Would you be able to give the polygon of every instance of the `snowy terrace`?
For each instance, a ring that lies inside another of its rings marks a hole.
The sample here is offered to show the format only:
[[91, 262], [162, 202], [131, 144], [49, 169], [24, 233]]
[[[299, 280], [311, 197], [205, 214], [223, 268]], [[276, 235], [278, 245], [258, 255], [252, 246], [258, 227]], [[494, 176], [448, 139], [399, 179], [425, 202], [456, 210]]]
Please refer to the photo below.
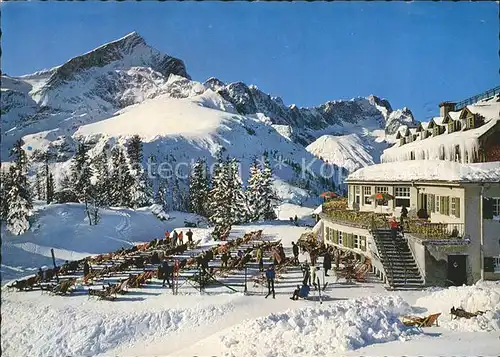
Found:
[[[415, 129], [409, 129], [411, 135], [417, 138], [402, 145], [398, 143], [391, 147], [385, 150], [381, 156], [381, 162], [385, 163], [388, 162], [418, 160], [442, 160], [455, 161], [458, 145], [460, 152], [460, 157], [467, 162], [467, 158], [473, 158], [478, 153], [479, 145], [479, 138], [493, 128], [500, 120], [500, 95], [496, 96], [466, 107], [471, 113], [479, 115], [484, 118], [484, 124], [474, 129], [467, 129], [463, 124], [460, 130], [453, 132], [448, 132], [448, 126], [442, 122], [446, 119], [442, 117], [433, 118], [429, 123], [421, 123], [421, 127], [419, 132]], [[439, 126], [442, 130], [442, 134], [433, 136], [427, 131], [435, 126]], [[449, 117], [454, 121], [460, 121], [460, 116], [462, 112], [449, 112]], [[406, 132], [400, 132], [399, 137], [404, 136]]]

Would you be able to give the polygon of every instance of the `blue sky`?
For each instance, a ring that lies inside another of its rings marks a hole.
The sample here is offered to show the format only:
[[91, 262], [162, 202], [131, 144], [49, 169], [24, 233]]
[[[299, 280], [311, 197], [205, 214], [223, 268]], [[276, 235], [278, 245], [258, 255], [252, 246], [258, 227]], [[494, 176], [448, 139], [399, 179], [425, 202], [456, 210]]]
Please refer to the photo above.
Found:
[[285, 103], [306, 106], [318, 105], [328, 100], [345, 99], [372, 94], [388, 99], [394, 108], [408, 106], [420, 121], [438, 112], [437, 103], [446, 100], [460, 100], [499, 84], [498, 4], [494, 2], [476, 3], [416, 2], [292, 3], [158, 2], [33, 2], [33, 3], [2, 3], [2, 70], [9, 75], [21, 75], [61, 64], [73, 57], [136, 30], [153, 47], [184, 60], [193, 79], [201, 81], [213, 76], [227, 82], [241, 81], [256, 85], [264, 91], [282, 97]]

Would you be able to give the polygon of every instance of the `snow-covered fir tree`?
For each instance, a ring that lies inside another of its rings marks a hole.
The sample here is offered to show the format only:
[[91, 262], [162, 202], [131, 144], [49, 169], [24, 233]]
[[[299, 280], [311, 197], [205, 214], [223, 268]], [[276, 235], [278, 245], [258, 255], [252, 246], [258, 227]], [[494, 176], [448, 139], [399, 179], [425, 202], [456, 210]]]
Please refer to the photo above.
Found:
[[132, 207], [131, 191], [135, 182], [133, 178], [130, 174], [129, 166], [124, 153], [121, 147], [116, 146], [112, 149], [111, 156], [111, 169], [110, 192], [110, 205], [117, 206], [128, 207]]
[[135, 208], [147, 206], [153, 203], [153, 191], [149, 180], [143, 166], [143, 144], [139, 135], [134, 135], [128, 144], [127, 149], [127, 154], [130, 166], [130, 174], [134, 181], [131, 193], [131, 203], [133, 208]]
[[215, 225], [213, 235], [215, 239], [220, 239], [223, 234], [231, 229], [231, 225], [233, 220], [231, 216], [231, 194], [228, 183], [229, 181], [229, 174], [228, 165], [224, 163], [220, 158], [219, 161], [215, 164], [212, 176], [212, 181], [209, 197], [210, 202], [209, 207], [211, 215], [210, 215], [209, 220]]
[[250, 174], [248, 182], [247, 193], [250, 204], [250, 216], [252, 221], [261, 220], [268, 220], [276, 218], [275, 209], [277, 203], [277, 199], [273, 189], [273, 180], [272, 171], [267, 156], [264, 155], [263, 162], [260, 166], [255, 161], [250, 168]]
[[0, 205], [1, 203], [0, 212], [0, 216], [2, 221], [6, 220], [6, 219], [8, 211], [7, 192], [8, 193], [10, 189], [10, 175], [4, 171], [0, 171]]
[[99, 203], [97, 198], [98, 194], [95, 187], [92, 183], [93, 170], [91, 166], [91, 161], [88, 152], [87, 146], [83, 144], [79, 144], [77, 151], [73, 159], [71, 168], [72, 190], [80, 202], [85, 204], [85, 208], [90, 225], [94, 225], [98, 223], [99, 217], [98, 213], [99, 209]]
[[244, 223], [248, 222], [250, 213], [246, 193], [243, 189], [243, 184], [241, 179], [239, 162], [234, 158], [227, 163], [227, 167], [229, 179], [228, 182], [228, 190], [230, 194], [230, 200], [231, 204], [230, 215], [232, 219], [232, 224]]
[[22, 140], [18, 140], [14, 145], [11, 151], [11, 155], [13, 158], [13, 164], [9, 170], [9, 188], [6, 194], [6, 201], [8, 206], [8, 210], [6, 216], [6, 227], [13, 235], [20, 235], [27, 231], [30, 227], [29, 218], [32, 208], [32, 201], [29, 190], [27, 177], [28, 165], [27, 155], [22, 147], [23, 143]]
[[111, 202], [111, 176], [110, 178], [111, 167], [108, 156], [104, 149], [102, 152], [93, 159], [96, 198], [99, 206], [104, 207], [109, 206]]
[[264, 202], [263, 207], [262, 215], [263, 219], [268, 220], [277, 219], [275, 211], [278, 200], [273, 188], [273, 176], [271, 167], [267, 156], [268, 155], [264, 156], [264, 161], [262, 169], [262, 175], [261, 190]]
[[193, 165], [191, 171], [189, 187], [189, 205], [190, 211], [202, 216], [207, 216], [208, 211], [207, 207], [208, 203], [209, 185], [208, 165], [204, 159], [198, 159]]

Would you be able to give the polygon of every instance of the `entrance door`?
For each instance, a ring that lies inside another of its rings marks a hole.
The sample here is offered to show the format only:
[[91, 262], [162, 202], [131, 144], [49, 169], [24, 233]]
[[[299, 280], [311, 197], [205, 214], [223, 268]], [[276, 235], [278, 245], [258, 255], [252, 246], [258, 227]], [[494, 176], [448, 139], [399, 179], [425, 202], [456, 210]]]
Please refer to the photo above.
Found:
[[428, 209], [428, 195], [426, 194], [422, 194], [418, 195], [420, 196], [418, 208], [417, 215], [419, 218], [427, 218], [429, 210]]
[[456, 286], [460, 286], [467, 283], [467, 264], [466, 266], [467, 259], [467, 255], [448, 255], [448, 261], [447, 278], [449, 282]]

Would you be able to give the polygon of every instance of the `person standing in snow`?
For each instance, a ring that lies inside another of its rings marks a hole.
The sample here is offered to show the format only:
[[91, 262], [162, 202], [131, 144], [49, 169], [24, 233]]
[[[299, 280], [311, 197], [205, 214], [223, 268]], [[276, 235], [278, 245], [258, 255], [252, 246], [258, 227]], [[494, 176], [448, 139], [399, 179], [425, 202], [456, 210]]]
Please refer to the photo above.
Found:
[[186, 235], [188, 239], [188, 244], [191, 246], [193, 242], [192, 237], [193, 239], [193, 233], [190, 228], [187, 233], [186, 234]]
[[165, 280], [168, 284], [169, 288], [173, 287], [172, 286], [170, 282], [171, 269], [170, 268], [168, 264], [168, 261], [165, 259], [162, 264], [162, 265], [163, 281], [162, 286], [165, 287]]
[[299, 265], [299, 258], [298, 260], [299, 253], [299, 249], [298, 245], [293, 242], [292, 243], [292, 248], [294, 259], [294, 263], [295, 265]]
[[317, 288], [316, 279], [316, 267], [312, 264], [311, 263], [310, 270], [310, 280], [315, 288]]
[[294, 219], [294, 223], [297, 227], [298, 225], [298, 217], [299, 216], [295, 215]]
[[87, 260], [85, 260], [83, 268], [83, 273], [85, 278], [90, 272], [90, 266]]
[[270, 265], [266, 271], [265, 273], [267, 281], [268, 287], [268, 294], [264, 297], [267, 298], [272, 292], [273, 296], [273, 300], [275, 297], [275, 291], [274, 287], [275, 275], [274, 265]]
[[310, 267], [307, 261], [306, 261], [301, 268], [303, 273], [303, 285], [310, 285]]
[[328, 274], [328, 270], [330, 270], [332, 266], [332, 259], [329, 251], [327, 250], [324, 256], [323, 265], [325, 276], [329, 276]]
[[173, 231], [172, 240], [173, 247], [174, 249], [177, 245], [178, 233], [177, 234], [176, 230]]
[[181, 230], [178, 235], [178, 239], [179, 245], [183, 245], [183, 233]]

